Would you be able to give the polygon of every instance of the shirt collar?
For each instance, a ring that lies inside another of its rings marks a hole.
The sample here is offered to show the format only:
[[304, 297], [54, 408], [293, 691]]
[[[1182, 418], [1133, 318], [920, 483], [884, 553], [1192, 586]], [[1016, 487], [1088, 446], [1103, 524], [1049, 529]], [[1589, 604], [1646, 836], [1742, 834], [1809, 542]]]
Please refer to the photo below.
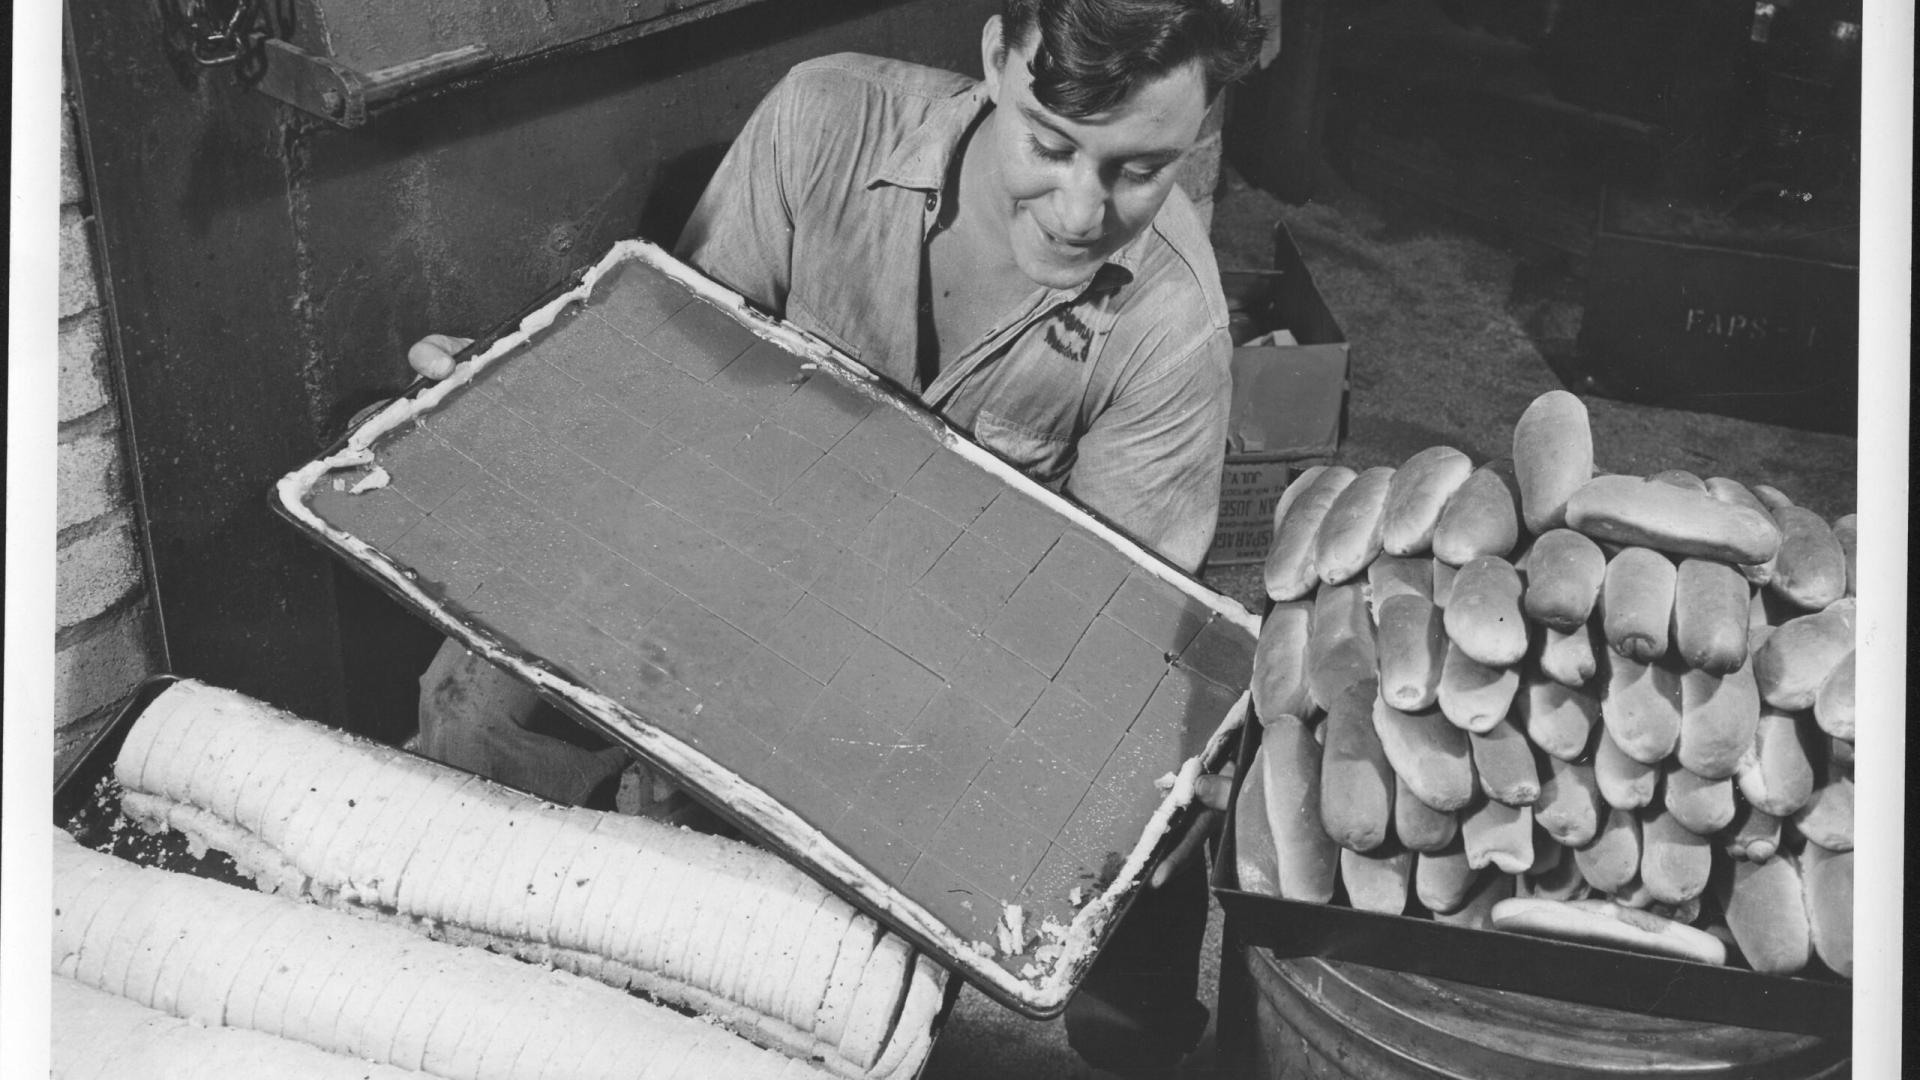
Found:
[[[968, 128], [993, 106], [983, 83], [975, 83], [972, 87], [935, 104], [920, 125], [906, 135], [886, 161], [867, 178], [866, 189], [889, 185], [930, 192], [942, 191], [954, 151]], [[1134, 278], [1142, 246], [1153, 229], [1150, 225], [1107, 259], [1091, 280], [1074, 295], [1090, 294], [1101, 291], [1116, 292]]]

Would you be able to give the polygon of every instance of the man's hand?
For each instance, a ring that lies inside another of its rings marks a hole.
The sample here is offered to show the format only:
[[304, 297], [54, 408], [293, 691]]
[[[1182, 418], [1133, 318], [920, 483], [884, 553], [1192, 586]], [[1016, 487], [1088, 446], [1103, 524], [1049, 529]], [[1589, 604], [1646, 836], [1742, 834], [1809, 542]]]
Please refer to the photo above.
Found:
[[1155, 866], [1148, 879], [1148, 888], [1159, 888], [1196, 853], [1222, 822], [1230, 800], [1235, 764], [1229, 761], [1220, 773], [1200, 775], [1195, 781], [1195, 795], [1202, 808], [1195, 816], [1173, 850]]
[[413, 370], [420, 375], [433, 380], [445, 379], [453, 372], [455, 365], [454, 355], [472, 343], [473, 339], [439, 334], [429, 334], [413, 344], [408, 351], [408, 361]]

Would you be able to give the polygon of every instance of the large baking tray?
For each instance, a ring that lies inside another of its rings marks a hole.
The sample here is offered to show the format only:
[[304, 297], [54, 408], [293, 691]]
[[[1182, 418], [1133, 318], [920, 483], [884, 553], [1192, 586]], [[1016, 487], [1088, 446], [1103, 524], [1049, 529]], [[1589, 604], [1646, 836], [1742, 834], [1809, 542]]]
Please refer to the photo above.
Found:
[[1239, 890], [1235, 868], [1234, 838], [1240, 788], [1261, 738], [1258, 720], [1247, 723], [1241, 735], [1230, 810], [1215, 845], [1211, 884], [1235, 939], [1285, 957], [1319, 957], [1510, 991], [1657, 1016], [1848, 1040], [1852, 1015], [1851, 985], [1837, 979], [1761, 974], [1745, 968], [1713, 965], [1499, 931], [1454, 926], [1419, 917], [1359, 911], [1346, 906], [1343, 890], [1328, 904], [1289, 901]]
[[[280, 482], [275, 506], [287, 519], [432, 623], [677, 779], [702, 800], [1008, 1007], [1037, 1019], [1059, 1014], [1130, 902], [1157, 853], [1191, 811], [1193, 778], [1225, 758], [1229, 734], [1243, 719], [1257, 618], [982, 449], [819, 339], [763, 314], [646, 242], [628, 241], [441, 383], [419, 388], [357, 425], [340, 444]], [[1011, 951], [999, 932], [1015, 906], [1026, 933]]]
[[[114, 763], [134, 723], [161, 694], [180, 680], [176, 675], [164, 673], [148, 677], [119, 703], [112, 720], [95, 733], [85, 749], [55, 781], [52, 823], [84, 846], [144, 866], [197, 876], [252, 890], [256, 883], [225, 854], [212, 848], [195, 854], [184, 835], [173, 831], [151, 834], [124, 817], [120, 804], [120, 787], [114, 776]], [[935, 1045], [958, 999], [959, 982], [950, 980], [941, 1008], [932, 1021], [930, 1032]]]

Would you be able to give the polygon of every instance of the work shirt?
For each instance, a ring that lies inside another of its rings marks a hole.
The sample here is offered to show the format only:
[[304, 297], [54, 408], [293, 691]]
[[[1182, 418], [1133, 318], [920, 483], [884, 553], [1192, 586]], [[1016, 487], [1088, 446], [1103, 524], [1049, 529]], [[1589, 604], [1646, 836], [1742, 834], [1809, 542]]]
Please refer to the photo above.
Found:
[[1175, 187], [1152, 224], [1116, 253], [1082, 287], [1066, 290], [1038, 287], [965, 350], [945, 355], [929, 381], [920, 362], [923, 321], [929, 318], [924, 248], [940, 223], [956, 150], [969, 129], [994, 107], [982, 84], [961, 75], [874, 57], [840, 53], [796, 66], [763, 100], [725, 157], [680, 237], [679, 257], [757, 304], [818, 336], [912, 395], [1029, 476], [1070, 496], [1184, 568], [1195, 569], [1211, 543], [1217, 513], [1230, 398], [1228, 319], [1212, 249], [1190, 201]]

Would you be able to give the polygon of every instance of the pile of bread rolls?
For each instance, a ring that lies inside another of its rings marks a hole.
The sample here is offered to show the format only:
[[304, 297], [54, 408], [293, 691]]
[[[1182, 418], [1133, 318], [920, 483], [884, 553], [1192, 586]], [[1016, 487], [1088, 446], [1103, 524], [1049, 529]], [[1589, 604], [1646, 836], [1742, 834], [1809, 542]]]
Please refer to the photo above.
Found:
[[1843, 977], [1851, 974], [1854, 627], [1853, 514], [1831, 523], [1770, 487], [1673, 471], [1646, 477], [1596, 474], [1587, 410], [1576, 396], [1558, 390], [1537, 398], [1515, 424], [1512, 459], [1476, 465], [1457, 449], [1433, 446], [1394, 468], [1309, 467], [1280, 498], [1263, 579], [1272, 604], [1264, 622], [1251, 687], [1263, 741], [1241, 786], [1234, 850], [1242, 889], [1324, 903], [1341, 893], [1355, 908], [1603, 942], [1786, 975], [1818, 963]]

